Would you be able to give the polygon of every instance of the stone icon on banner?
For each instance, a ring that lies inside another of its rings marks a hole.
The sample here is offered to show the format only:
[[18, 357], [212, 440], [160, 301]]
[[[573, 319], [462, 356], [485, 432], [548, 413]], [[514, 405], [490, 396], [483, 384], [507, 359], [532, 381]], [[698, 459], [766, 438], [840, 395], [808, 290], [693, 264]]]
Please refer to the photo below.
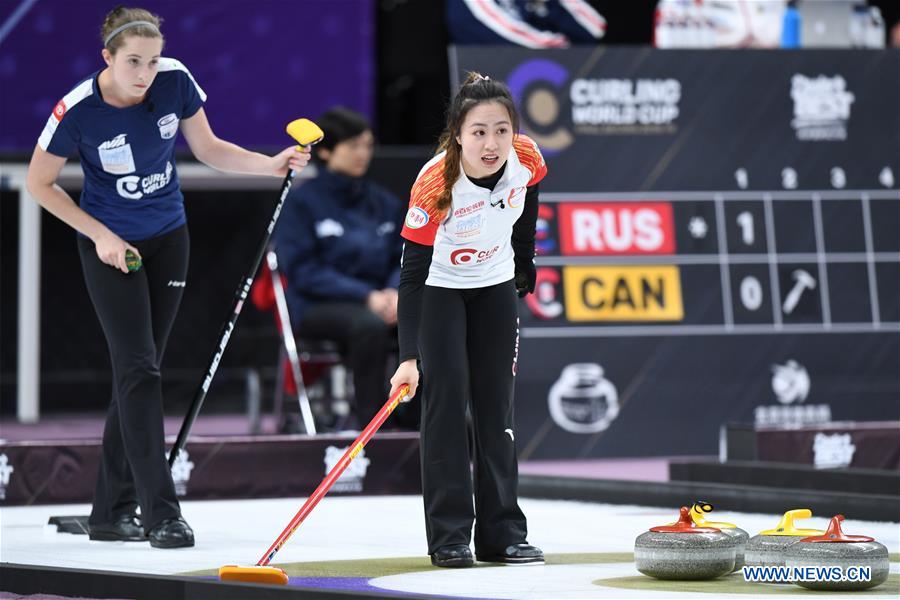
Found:
[[850, 467], [856, 448], [849, 433], [843, 434], [831, 434], [817, 433], [813, 442], [814, 465], [817, 469]]
[[779, 402], [783, 404], [803, 403], [809, 395], [811, 383], [807, 370], [795, 360], [789, 360], [783, 365], [776, 364], [772, 366], [772, 388]]
[[831, 422], [831, 410], [828, 404], [803, 404], [809, 395], [811, 387], [811, 378], [805, 367], [795, 360], [791, 359], [782, 364], [772, 364], [771, 387], [779, 404], [756, 406], [754, 413], [755, 426], [761, 427], [797, 427]]
[[548, 399], [550, 415], [556, 424], [563, 429], [572, 433], [589, 434], [606, 430], [618, 415], [619, 411], [618, 395], [615, 385], [604, 377], [604, 372], [601, 366], [595, 363], [575, 363], [564, 367], [559, 378], [550, 389]]
[[191, 476], [191, 472], [195, 465], [189, 459], [188, 451], [182, 450], [178, 455], [171, 469], [173, 479], [175, 487], [176, 495], [184, 497], [187, 493], [187, 485]]
[[10, 482], [11, 476], [15, 469], [9, 462], [7, 455], [4, 453], [0, 453], [0, 500], [6, 500], [6, 489]]
[[[337, 492], [363, 492], [363, 487], [364, 479], [371, 460], [366, 457], [365, 450], [361, 449], [357, 455], [349, 464], [346, 469], [334, 484], [332, 491]], [[325, 474], [329, 473], [340, 460], [349, 447], [339, 448], [332, 446], [327, 446], [324, 459], [325, 467]]]

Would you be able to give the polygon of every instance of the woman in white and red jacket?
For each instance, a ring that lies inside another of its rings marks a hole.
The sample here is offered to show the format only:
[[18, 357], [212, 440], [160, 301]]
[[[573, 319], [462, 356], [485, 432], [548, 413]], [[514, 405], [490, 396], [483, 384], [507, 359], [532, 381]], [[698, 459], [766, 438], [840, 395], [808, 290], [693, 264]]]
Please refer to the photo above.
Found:
[[[527, 524], [517, 501], [517, 461], [514, 435], [513, 396], [518, 346], [517, 298], [534, 290], [534, 240], [538, 203], [538, 184], [547, 170], [537, 146], [526, 136], [517, 134], [519, 118], [506, 85], [472, 73], [452, 102], [439, 153], [423, 167], [414, 185], [402, 235], [405, 241], [399, 292], [400, 366], [391, 381], [394, 390], [407, 383], [414, 396], [418, 382], [417, 359], [421, 361], [424, 385], [421, 431], [421, 454], [428, 549], [433, 565], [444, 567], [470, 567], [474, 562], [469, 545], [474, 520], [476, 558], [481, 561], [507, 563], [543, 563], [543, 552], [526, 542]], [[466, 407], [470, 406], [474, 432], [474, 456], [468, 455]]]

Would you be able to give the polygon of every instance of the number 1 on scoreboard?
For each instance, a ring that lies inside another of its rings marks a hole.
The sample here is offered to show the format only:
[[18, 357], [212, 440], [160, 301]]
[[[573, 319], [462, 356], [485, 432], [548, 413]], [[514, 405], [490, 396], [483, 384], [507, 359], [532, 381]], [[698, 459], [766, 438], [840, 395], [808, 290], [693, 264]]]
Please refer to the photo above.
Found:
[[743, 211], [737, 215], [736, 221], [741, 230], [742, 241], [748, 246], [752, 246], [755, 240], [754, 233], [754, 221], [752, 213], [748, 211]]

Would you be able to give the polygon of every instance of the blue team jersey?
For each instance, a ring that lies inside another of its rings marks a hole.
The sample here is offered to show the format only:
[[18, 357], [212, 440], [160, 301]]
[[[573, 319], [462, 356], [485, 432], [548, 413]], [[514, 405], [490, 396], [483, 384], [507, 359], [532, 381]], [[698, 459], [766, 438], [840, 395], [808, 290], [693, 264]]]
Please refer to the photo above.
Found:
[[97, 82], [98, 72], [76, 85], [55, 107], [38, 141], [41, 149], [58, 156], [69, 157], [77, 148], [85, 177], [79, 206], [126, 241], [138, 241], [164, 234], [184, 224], [186, 219], [174, 158], [175, 141], [180, 120], [193, 116], [202, 106], [207, 97], [183, 64], [174, 59], [160, 58], [157, 76], [148, 89], [144, 103], [125, 108], [115, 108], [103, 101]]

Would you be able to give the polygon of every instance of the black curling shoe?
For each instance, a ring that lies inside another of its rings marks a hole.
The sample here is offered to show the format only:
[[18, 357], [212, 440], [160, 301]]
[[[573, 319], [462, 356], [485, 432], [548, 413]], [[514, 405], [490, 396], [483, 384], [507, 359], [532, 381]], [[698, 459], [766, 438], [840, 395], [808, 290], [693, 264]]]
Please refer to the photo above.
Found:
[[121, 515], [114, 523], [98, 525], [90, 524], [88, 526], [89, 539], [96, 541], [148, 541], [139, 516], [132, 514]]
[[468, 545], [462, 544], [444, 546], [431, 555], [431, 561], [434, 566], [446, 568], [465, 568], [474, 566], [473, 555]]
[[544, 556], [541, 549], [526, 543], [521, 543], [509, 546], [501, 552], [488, 555], [478, 555], [477, 560], [481, 562], [485, 562], [498, 563], [510, 565], [544, 564]]
[[183, 518], [179, 517], [164, 520], [151, 530], [148, 535], [151, 546], [157, 548], [170, 548], [193, 547], [195, 542], [193, 531]]

